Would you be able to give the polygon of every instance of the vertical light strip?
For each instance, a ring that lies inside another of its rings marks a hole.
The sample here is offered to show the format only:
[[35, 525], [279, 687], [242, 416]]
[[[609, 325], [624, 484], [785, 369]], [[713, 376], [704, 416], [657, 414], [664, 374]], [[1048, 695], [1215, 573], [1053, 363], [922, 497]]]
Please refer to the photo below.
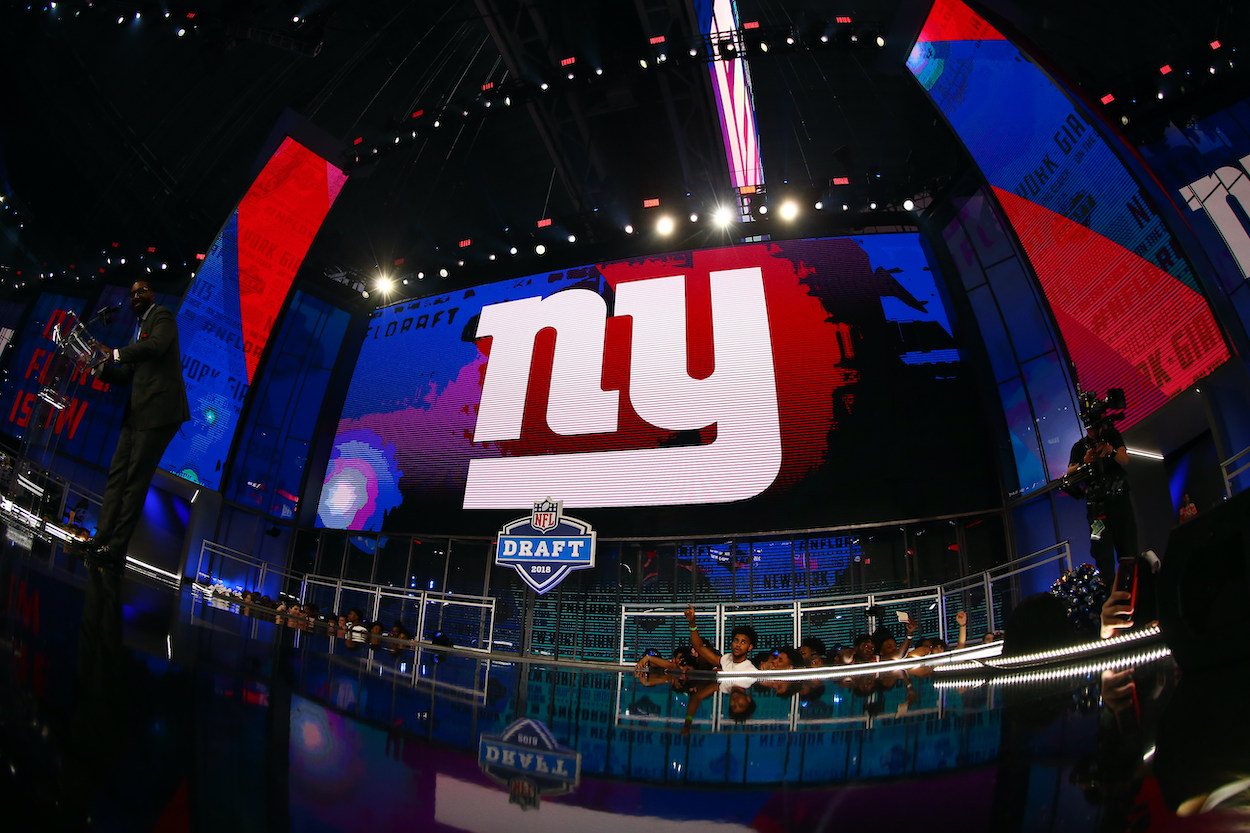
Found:
[[712, 53], [709, 68], [715, 94], [732, 185], [736, 189], [748, 186], [760, 186], [764, 184], [755, 114], [752, 100], [747, 62], [741, 57], [727, 58], [720, 54], [720, 42], [727, 39], [733, 42], [735, 55], [743, 55], [744, 44], [738, 30], [736, 8], [734, 0], [714, 0], [712, 16], [707, 34]]

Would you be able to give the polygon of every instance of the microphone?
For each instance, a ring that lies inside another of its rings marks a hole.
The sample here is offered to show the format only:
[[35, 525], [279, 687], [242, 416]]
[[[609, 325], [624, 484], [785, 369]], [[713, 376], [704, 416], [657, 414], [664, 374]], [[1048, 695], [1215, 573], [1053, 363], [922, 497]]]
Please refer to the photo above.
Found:
[[118, 305], [108, 306], [102, 308], [93, 316], [92, 321], [98, 320], [107, 325], [111, 324], [114, 316], [118, 312], [122, 309], [122, 305], [119, 301]]

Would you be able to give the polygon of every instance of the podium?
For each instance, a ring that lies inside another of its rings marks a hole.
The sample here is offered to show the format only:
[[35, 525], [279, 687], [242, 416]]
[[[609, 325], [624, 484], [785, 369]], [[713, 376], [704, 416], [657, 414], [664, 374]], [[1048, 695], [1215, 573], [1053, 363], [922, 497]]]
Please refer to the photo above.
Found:
[[30, 550], [35, 540], [68, 542], [87, 538], [87, 532], [68, 518], [69, 523], [62, 523], [62, 508], [67, 485], [51, 468], [59, 440], [58, 422], [65, 419], [80, 386], [91, 382], [90, 370], [107, 358], [87, 329], [87, 325], [113, 311], [107, 308], [85, 323], [80, 319], [67, 329], [58, 323], [52, 330], [53, 352], [39, 376], [40, 386], [33, 411], [18, 453], [12, 456], [0, 454], [0, 519], [6, 526], [6, 539], [17, 545]]

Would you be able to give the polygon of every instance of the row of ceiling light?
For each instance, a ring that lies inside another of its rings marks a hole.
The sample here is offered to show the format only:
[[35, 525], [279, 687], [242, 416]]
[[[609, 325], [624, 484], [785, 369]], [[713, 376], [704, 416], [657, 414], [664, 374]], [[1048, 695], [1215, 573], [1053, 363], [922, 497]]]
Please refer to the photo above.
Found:
[[[727, 205], [719, 205], [705, 216], [693, 211], [687, 217], [692, 226], [704, 221], [713, 229], [728, 230], [736, 224], [745, 232], [746, 223], [769, 217], [770, 212], [767, 204], [760, 202], [752, 212], [755, 216], [749, 220], [734, 208]], [[626, 235], [642, 234], [648, 226], [658, 238], [667, 238], [680, 230], [681, 216], [670, 213], [661, 212], [640, 226], [628, 222], [619, 230]], [[385, 295], [400, 287], [409, 285], [411, 280], [424, 280], [427, 276], [425, 269], [409, 272], [403, 277], [396, 276], [395, 271], [379, 270], [373, 284], [374, 290]], [[787, 198], [779, 203], [774, 213], [780, 220], [788, 222], [799, 220], [804, 210], [798, 200]], [[555, 246], [555, 241], [532, 243], [532, 254], [541, 257], [548, 253], [550, 244]], [[428, 276], [447, 279], [451, 274], [449, 265], [435, 270], [431, 269]], [[512, 257], [522, 256], [522, 248], [511, 244], [505, 252]], [[908, 198], [901, 205], [902, 209], [909, 212], [917, 210], [916, 204]], [[474, 244], [470, 237], [458, 243], [458, 249], [467, 250]], [[811, 206], [816, 212], [824, 211], [827, 203], [818, 199]], [[486, 261], [495, 262], [501, 257], [496, 251], [486, 254]], [[565, 239], [568, 244], [577, 244], [577, 234], [569, 233]], [[456, 268], [464, 268], [468, 261], [462, 257], [455, 261]], [[866, 205], [867, 210], [877, 210], [879, 206], [875, 201]], [[841, 210], [845, 212], [851, 209], [850, 203], [841, 203]], [[550, 221], [540, 221], [540, 227], [549, 227]], [[395, 265], [402, 267], [404, 262], [401, 258]], [[369, 297], [367, 290], [361, 290], [364, 296]]]

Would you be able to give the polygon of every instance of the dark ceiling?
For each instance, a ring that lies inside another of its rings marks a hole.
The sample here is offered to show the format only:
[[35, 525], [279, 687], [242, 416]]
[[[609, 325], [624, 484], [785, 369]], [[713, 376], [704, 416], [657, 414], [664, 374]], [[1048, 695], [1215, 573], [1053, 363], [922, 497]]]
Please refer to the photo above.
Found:
[[[685, 217], [733, 199], [707, 71], [706, 45], [684, 0], [484, 0], [215, 2], [6, 4], [0, 14], [0, 56], [7, 79], [0, 148], [0, 233], [0, 280], [43, 273], [96, 275], [106, 255], [137, 251], [176, 266], [171, 280], [184, 280], [254, 176], [281, 119], [294, 113], [324, 137], [324, 148], [352, 175], [307, 259], [305, 275], [437, 270], [482, 277], [587, 262], [641, 248], [707, 245], [732, 239]], [[898, 208], [906, 198], [924, 201], [970, 168], [963, 151], [903, 65], [930, 0], [833, 3], [738, 0], [739, 21], [756, 41], [750, 66], [769, 200], [792, 193], [806, 201], [809, 234], [911, 222]], [[995, 22], [1035, 44], [1048, 67], [1094, 104], [1109, 90], [1117, 95], [1107, 117], [1135, 141], [1170, 119], [1245, 96], [1245, 71], [1215, 64], [1209, 41], [1221, 38], [1220, 60], [1233, 60], [1250, 16], [1245, 0], [1192, 0], [1179, 17], [1172, 2], [987, 1], [981, 5]], [[643, 199], [654, 198], [681, 220], [676, 238], [660, 244], [650, 239]], [[536, 241], [552, 249], [541, 265], [530, 263]], [[669, 59], [658, 66], [653, 38], [662, 35]], [[640, 232], [626, 239], [622, 227], [631, 221]], [[503, 254], [516, 244], [522, 263]], [[1153, 94], [1169, 84], [1164, 102]]]

